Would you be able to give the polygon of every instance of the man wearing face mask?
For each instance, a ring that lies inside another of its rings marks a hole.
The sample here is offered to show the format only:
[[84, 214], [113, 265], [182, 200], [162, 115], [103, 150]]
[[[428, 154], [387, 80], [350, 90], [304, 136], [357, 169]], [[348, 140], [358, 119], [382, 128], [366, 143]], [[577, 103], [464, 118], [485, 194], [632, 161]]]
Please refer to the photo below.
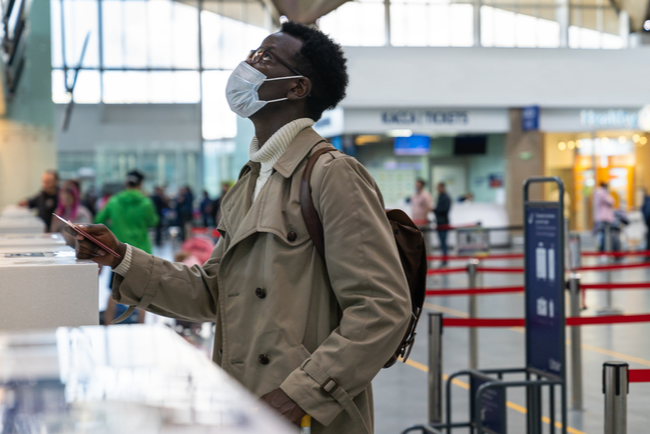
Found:
[[242, 169], [239, 180], [222, 200], [218, 230], [222, 235], [210, 259], [201, 267], [172, 263], [117, 241], [103, 225], [90, 225], [83, 228], [122, 255], [123, 259], [114, 258], [79, 236], [76, 256], [114, 267], [113, 298], [118, 302], [187, 321], [216, 323], [213, 360], [268, 404], [297, 425], [305, 414], [312, 415], [312, 433], [373, 433], [373, 409], [371, 381], [394, 352], [405, 333], [411, 314], [409, 291], [379, 189], [366, 170], [355, 160], [333, 149], [319, 157], [311, 175], [311, 196], [323, 226], [324, 258], [318, 254], [301, 213], [300, 183], [310, 154], [330, 145], [311, 128], [323, 111], [334, 107], [343, 99], [348, 79], [342, 49], [318, 30], [291, 22], [283, 24], [279, 33], [272, 34], [233, 71], [225, 91], [232, 111], [254, 123], [255, 135], [250, 144], [250, 160]]

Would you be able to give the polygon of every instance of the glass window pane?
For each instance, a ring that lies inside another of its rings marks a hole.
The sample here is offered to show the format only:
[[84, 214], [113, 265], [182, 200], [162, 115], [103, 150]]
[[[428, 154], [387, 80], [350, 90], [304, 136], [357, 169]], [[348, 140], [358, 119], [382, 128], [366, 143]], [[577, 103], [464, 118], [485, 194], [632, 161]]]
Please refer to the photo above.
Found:
[[83, 66], [88, 67], [99, 67], [98, 32], [98, 7], [96, 2], [92, 1], [86, 1], [66, 0], [63, 4], [65, 33], [64, 32], [65, 44], [65, 60], [70, 68], [78, 66], [80, 61], [85, 38], [89, 35], [89, 40], [83, 61]]
[[608, 33], [602, 33], [602, 48], [607, 49], [621, 49], [623, 46], [623, 42], [621, 37], [617, 35], [613, 35]]
[[123, 13], [123, 6], [124, 2], [115, 0], [102, 0], [103, 36], [103, 50], [104, 66], [111, 68], [122, 67], [124, 64], [124, 57], [123, 48], [126, 43], [124, 32], [124, 23], [122, 19]]
[[525, 47], [532, 48], [537, 46], [537, 19], [532, 15], [533, 11], [529, 11], [523, 10], [521, 13], [516, 14], [515, 21], [516, 30], [515, 43], [516, 47]]
[[427, 6], [422, 4], [413, 4], [407, 6], [406, 14], [407, 14], [406, 24], [407, 32], [406, 45], [411, 46], [421, 46], [426, 45], [427, 39], [427, 27], [426, 16], [427, 18], [426, 10]]
[[173, 83], [173, 73], [170, 71], [157, 71], [149, 74], [149, 97], [147, 102], [154, 103], [172, 103], [173, 101], [174, 88]]
[[141, 68], [148, 66], [148, 48], [147, 21], [147, 3], [143, 1], [130, 0], [123, 3], [121, 20], [122, 19], [124, 23], [124, 33], [125, 43], [123, 43], [123, 55], [124, 67]]
[[199, 64], [198, 59], [198, 8], [194, 6], [189, 6], [175, 1], [173, 4], [173, 18], [172, 34], [173, 66], [177, 68], [198, 68]]
[[54, 103], [62, 103], [64, 104], [70, 101], [69, 95], [65, 89], [64, 80], [64, 75], [63, 70], [58, 69], [54, 69], [52, 72], [52, 99]]
[[147, 72], [133, 71], [108, 71], [103, 74], [104, 94], [103, 99], [105, 103], [145, 103], [149, 102], [148, 97], [149, 90], [148, 81], [149, 75]]
[[391, 10], [391, 44], [394, 46], [405, 46], [407, 42], [407, 6], [404, 4], [391, 4], [390, 8]]
[[473, 45], [473, 6], [468, 4], [450, 4], [451, 11], [450, 18], [452, 32], [451, 39], [451, 45], [459, 47], [468, 47]]
[[172, 39], [173, 31], [172, 27], [173, 19], [173, 4], [169, 1], [151, 1], [147, 3], [147, 24], [149, 47], [149, 67], [170, 68], [172, 65], [172, 48], [173, 44]]
[[206, 140], [214, 140], [224, 138], [232, 138], [237, 135], [236, 116], [230, 109], [226, 100], [225, 93], [226, 83], [230, 75], [231, 71], [209, 71], [203, 73], [203, 117], [202, 121], [203, 137]]
[[204, 68], [217, 69], [223, 63], [221, 58], [223, 41], [222, 36], [223, 32], [222, 25], [222, 18], [220, 15], [207, 11], [202, 11], [201, 15], [202, 31], [202, 41], [203, 59], [202, 59]]
[[200, 75], [198, 71], [181, 71], [173, 73], [173, 102], [178, 103], [198, 103], [200, 100], [200, 82], [199, 84]]
[[495, 22], [494, 12], [494, 8], [490, 6], [482, 6], [480, 11], [481, 13], [481, 45], [484, 47], [490, 47], [494, 46]]
[[51, 16], [51, 63], [53, 68], [63, 67], [62, 49], [60, 13], [61, 13], [60, 2], [59, 0], [51, 0], [50, 4]]
[[560, 43], [560, 26], [558, 22], [544, 19], [538, 19], [538, 46], [542, 48], [555, 48], [559, 47]]
[[[99, 103], [101, 98], [100, 93], [100, 73], [96, 70], [83, 70], [79, 72], [76, 84], [74, 90], [73, 95], [75, 103]], [[69, 72], [70, 81], [73, 81], [74, 73]]]
[[429, 9], [429, 21], [430, 25], [429, 34], [429, 45], [434, 46], [449, 46], [451, 33], [450, 24], [450, 19], [449, 19], [451, 10], [450, 6], [445, 4], [438, 5], [432, 5]]

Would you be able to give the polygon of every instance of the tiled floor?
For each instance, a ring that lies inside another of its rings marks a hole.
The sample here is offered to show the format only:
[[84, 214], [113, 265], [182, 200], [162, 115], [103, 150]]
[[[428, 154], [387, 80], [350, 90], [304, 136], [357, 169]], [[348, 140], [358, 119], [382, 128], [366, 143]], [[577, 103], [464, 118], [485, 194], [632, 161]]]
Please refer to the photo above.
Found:
[[[630, 369], [650, 369], [650, 346], [648, 342], [650, 323], [633, 324], [582, 326], [582, 343], [584, 398], [584, 411], [568, 411], [569, 433], [601, 434], [604, 430], [603, 408], [604, 402], [601, 386], [602, 363], [609, 360], [624, 360], [630, 364]], [[412, 363], [399, 365], [381, 372], [375, 381], [376, 434], [392, 434], [401, 432], [405, 427], [427, 421], [427, 320], [420, 322], [418, 340], [411, 356]], [[524, 367], [524, 330], [506, 329], [480, 329], [479, 334], [479, 368]], [[628, 400], [628, 434], [650, 433], [650, 383], [631, 385]], [[444, 369], [446, 375], [468, 367], [468, 331], [464, 328], [447, 328], [443, 333]], [[480, 296], [478, 300], [480, 317], [523, 317], [523, 294]], [[620, 290], [613, 292], [613, 304], [628, 313], [650, 313], [650, 290]], [[525, 418], [521, 406], [525, 406], [525, 396], [519, 389], [508, 393], [508, 432], [517, 434], [525, 432]], [[427, 311], [442, 311], [448, 316], [463, 316], [468, 310], [468, 297], [429, 297], [426, 305]], [[650, 281], [650, 267], [613, 272], [611, 276], [612, 282], [637, 282]], [[461, 274], [430, 277], [429, 288], [458, 288], [467, 286], [467, 277]], [[467, 394], [462, 387], [454, 385], [454, 421], [466, 420], [468, 411]], [[523, 284], [523, 275], [489, 274], [484, 277], [484, 286], [514, 285]], [[594, 310], [605, 303], [605, 291], [588, 291], [587, 297], [588, 310], [583, 312], [582, 316], [595, 315]], [[582, 282], [605, 282], [607, 277], [604, 273], [584, 272]], [[522, 266], [522, 260], [516, 261], [490, 261], [489, 266]], [[544, 432], [551, 432], [549, 424], [544, 424]], [[599, 260], [591, 257], [591, 264]], [[455, 430], [460, 434], [468, 430]], [[570, 386], [567, 391], [570, 400]]]

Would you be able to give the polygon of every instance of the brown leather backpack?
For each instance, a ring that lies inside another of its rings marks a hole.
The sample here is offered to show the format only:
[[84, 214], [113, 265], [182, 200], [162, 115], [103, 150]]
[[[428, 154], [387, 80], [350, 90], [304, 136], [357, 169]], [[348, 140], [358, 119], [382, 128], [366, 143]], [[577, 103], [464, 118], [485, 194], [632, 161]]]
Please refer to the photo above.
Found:
[[[405, 362], [410, 354], [416, 334], [415, 330], [421, 314], [426, 293], [427, 261], [423, 234], [412, 221], [403, 211], [395, 209], [386, 211], [393, 232], [400, 257], [402, 266], [406, 276], [410, 292], [412, 308], [412, 316], [406, 333], [395, 352], [385, 364], [384, 368], [391, 367], [401, 356]], [[325, 153], [337, 150], [332, 147], [326, 147], [313, 152], [309, 159], [301, 181], [300, 192], [301, 211], [309, 234], [321, 258], [325, 261], [323, 227], [313, 202], [310, 182], [311, 174], [318, 158]]]

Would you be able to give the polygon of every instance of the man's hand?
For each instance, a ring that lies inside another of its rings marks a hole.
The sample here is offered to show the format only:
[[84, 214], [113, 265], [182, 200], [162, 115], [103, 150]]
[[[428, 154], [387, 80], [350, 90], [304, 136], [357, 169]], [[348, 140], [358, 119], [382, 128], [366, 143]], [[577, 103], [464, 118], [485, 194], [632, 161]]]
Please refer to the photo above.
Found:
[[260, 400], [266, 403], [278, 412], [292, 423], [299, 426], [302, 418], [306, 414], [280, 387], [260, 397]]
[[110, 230], [104, 225], [98, 224], [96, 225], [78, 225], [79, 228], [94, 237], [121, 256], [120, 258], [116, 258], [95, 244], [76, 232], [71, 227], [66, 227], [66, 231], [75, 238], [76, 242], [75, 249], [77, 259], [90, 259], [100, 265], [116, 268], [121, 262], [124, 257], [126, 250], [126, 244], [120, 242]]

